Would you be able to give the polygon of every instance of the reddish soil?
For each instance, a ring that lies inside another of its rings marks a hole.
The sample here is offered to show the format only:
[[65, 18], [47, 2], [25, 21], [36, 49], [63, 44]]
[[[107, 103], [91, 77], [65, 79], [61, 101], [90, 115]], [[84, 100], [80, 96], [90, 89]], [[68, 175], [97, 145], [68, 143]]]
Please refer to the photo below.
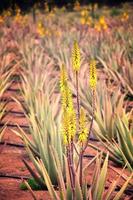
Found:
[[[30, 175], [23, 162], [22, 161], [23, 158], [27, 159], [30, 162], [25, 150], [23, 147], [18, 147], [9, 145], [9, 143], [19, 144], [23, 144], [19, 137], [14, 134], [12, 130], [14, 127], [13, 128], [10, 126], [5, 130], [5, 134], [2, 140], [4, 144], [0, 144], [0, 200], [31, 200], [32, 198], [31, 194], [28, 190], [24, 191], [20, 189], [20, 184], [22, 181], [21, 179], [25, 176], [30, 176]], [[27, 126], [28, 124], [24, 116], [17, 112], [23, 112], [21, 107], [16, 104], [17, 103], [12, 101], [8, 103], [8, 110], [15, 111], [16, 113], [9, 112], [8, 117], [7, 115], [3, 122], [8, 122], [8, 124], [12, 125], [16, 125], [16, 123], [20, 125], [24, 125]], [[47, 191], [35, 191], [36, 198], [39, 200], [49, 200], [51, 199]], [[109, 168], [109, 171], [107, 181], [107, 186], [111, 185], [110, 184], [118, 175], [115, 171]], [[92, 174], [94, 170], [94, 165], [92, 165], [89, 169], [86, 175], [89, 184], [90, 183], [91, 183]], [[15, 91], [7, 91], [4, 97], [9, 98], [12, 96], [16, 95]], [[86, 154], [93, 155], [97, 154], [96, 153], [96, 152], [90, 148], [88, 148], [86, 152]], [[133, 198], [130, 196], [126, 196], [122, 199], [128, 200], [132, 200]], [[121, 178], [119, 182], [119, 186], [123, 183], [123, 179]], [[118, 171], [122, 170], [119, 168], [114, 168]], [[15, 88], [14, 84], [11, 88]], [[86, 159], [86, 162], [88, 162], [88, 159]], [[96, 144], [99, 146], [99, 143]], [[127, 174], [127, 170], [125, 173]], [[111, 162], [110, 165], [112, 165]], [[11, 177], [6, 177], [9, 176]]]

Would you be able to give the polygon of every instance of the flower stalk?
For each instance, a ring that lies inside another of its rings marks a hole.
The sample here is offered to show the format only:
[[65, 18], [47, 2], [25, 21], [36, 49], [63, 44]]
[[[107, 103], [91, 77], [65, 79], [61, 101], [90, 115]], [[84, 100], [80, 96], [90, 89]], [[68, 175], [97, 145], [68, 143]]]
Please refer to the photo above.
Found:
[[78, 123], [79, 125], [80, 112], [80, 108], [79, 93], [79, 78], [80, 62], [80, 51], [77, 41], [74, 41], [72, 53], [72, 66], [75, 73], [76, 81], [76, 91], [77, 105], [77, 109]]
[[74, 107], [73, 105], [72, 94], [68, 85], [67, 80], [67, 74], [64, 66], [62, 66], [61, 75], [60, 85], [61, 89], [62, 99], [63, 117], [63, 131], [64, 141], [66, 145], [67, 159], [69, 172], [70, 176], [70, 180], [72, 192], [73, 200], [77, 200], [75, 198], [75, 173], [73, 156], [74, 152], [74, 144], [73, 140], [76, 133], [76, 117]]
[[[84, 111], [81, 111], [80, 126], [81, 131], [82, 129], [82, 134], [80, 133], [80, 138], [81, 136], [82, 135], [82, 140], [80, 139], [81, 141], [81, 147], [79, 159], [80, 171], [80, 185], [82, 189], [83, 181], [83, 174], [82, 176], [83, 170], [82, 172], [83, 166], [83, 156], [85, 151], [87, 147], [89, 142], [89, 138], [92, 131], [92, 129], [95, 113], [95, 92], [97, 79], [96, 68], [96, 64], [95, 60], [92, 60], [90, 64], [90, 81], [89, 79], [90, 86], [92, 93], [92, 117], [90, 127], [88, 132], [88, 136], [87, 134], [87, 130], [85, 124], [85, 116], [83, 112]], [[85, 143], [85, 144], [83, 143], [84, 141]]]
[[[75, 73], [76, 77], [76, 81], [77, 103], [77, 111], [78, 117], [76, 123], [76, 115], [73, 103], [72, 94], [70, 89], [68, 85], [67, 73], [64, 66], [62, 66], [60, 83], [62, 99], [63, 119], [63, 131], [64, 141], [66, 146], [67, 160], [69, 172], [71, 189], [72, 191], [72, 200], [76, 200], [76, 192], [75, 194], [76, 186], [76, 174], [78, 170], [79, 172], [79, 184], [82, 191], [83, 185], [83, 156], [86, 149], [88, 145], [89, 139], [90, 134], [92, 130], [93, 122], [95, 111], [95, 93], [97, 77], [96, 74], [96, 64], [95, 60], [92, 60], [90, 64], [90, 80], [89, 80], [92, 93], [92, 117], [90, 127], [88, 131], [87, 125], [86, 114], [85, 114], [83, 109], [81, 108], [80, 110], [79, 91], [79, 79], [78, 74], [79, 76], [80, 62], [80, 55], [79, 48], [77, 42], [74, 42], [73, 52], [72, 53], [73, 69]], [[78, 134], [78, 141], [80, 145], [80, 150], [78, 154], [78, 161], [77, 166], [75, 166], [74, 155], [76, 150], [74, 144], [75, 138]]]

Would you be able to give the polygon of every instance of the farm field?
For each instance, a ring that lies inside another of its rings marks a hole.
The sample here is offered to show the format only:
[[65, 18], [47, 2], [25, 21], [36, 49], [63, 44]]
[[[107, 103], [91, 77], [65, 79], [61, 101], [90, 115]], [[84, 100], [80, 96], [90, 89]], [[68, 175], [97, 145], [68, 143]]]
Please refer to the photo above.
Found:
[[133, 200], [133, 36], [133, 4], [129, 3], [122, 4], [117, 7], [99, 6], [98, 4], [80, 5], [77, 0], [72, 8], [70, 6], [58, 8], [56, 6], [52, 8], [46, 3], [40, 8], [38, 4], [34, 6], [27, 12], [22, 11], [17, 5], [14, 11], [10, 8], [1, 12], [0, 17], [0, 200], [109, 200]]

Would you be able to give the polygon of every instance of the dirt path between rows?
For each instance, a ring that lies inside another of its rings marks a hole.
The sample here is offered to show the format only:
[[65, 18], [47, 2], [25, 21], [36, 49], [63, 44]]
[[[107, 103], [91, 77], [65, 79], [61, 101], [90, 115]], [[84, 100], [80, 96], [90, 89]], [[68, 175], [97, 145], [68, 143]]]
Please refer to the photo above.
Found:
[[[20, 182], [21, 184], [23, 178], [26, 177], [30, 177], [30, 175], [23, 162], [22, 161], [23, 158], [29, 160], [29, 159], [23, 146], [23, 144], [19, 137], [14, 134], [12, 130], [12, 129], [16, 129], [16, 124], [17, 124], [23, 127], [27, 127], [28, 125], [22, 109], [23, 108], [19, 107], [15, 101], [13, 101], [11, 97], [18, 95], [18, 85], [17, 83], [13, 83], [10, 88], [11, 89], [7, 90], [3, 97], [4, 98], [8, 100], [9, 100], [9, 102], [7, 106], [7, 110], [10, 110], [8, 114], [4, 119], [3, 123], [7, 122], [7, 128], [6, 128], [4, 136], [0, 145], [0, 200], [30, 200], [33, 198], [28, 190], [24, 191], [20, 189]], [[38, 200], [51, 200], [47, 191], [35, 191], [35, 194]], [[21, 95], [20, 98], [21, 100]]]

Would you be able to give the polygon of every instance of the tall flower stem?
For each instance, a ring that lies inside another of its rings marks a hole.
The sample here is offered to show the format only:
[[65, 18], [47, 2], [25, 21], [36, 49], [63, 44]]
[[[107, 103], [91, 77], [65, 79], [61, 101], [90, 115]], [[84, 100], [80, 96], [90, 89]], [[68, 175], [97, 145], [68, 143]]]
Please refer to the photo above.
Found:
[[73, 180], [73, 189], [72, 187], [73, 193], [73, 200], [77, 200], [74, 198], [76, 198], [75, 193], [75, 172], [74, 165], [73, 154], [74, 148], [73, 143], [73, 139], [71, 142], [71, 150], [70, 151], [71, 155], [70, 153], [71, 163], [71, 168]]
[[88, 137], [85, 145], [83, 149], [83, 153], [84, 153], [88, 145], [89, 141], [90, 134], [92, 133], [92, 129], [95, 115], [95, 91], [93, 88], [92, 93], [92, 115], [91, 122], [88, 134]]
[[93, 124], [95, 113], [95, 89], [92, 89], [92, 117], [90, 126], [87, 139], [85, 144], [84, 146], [82, 142], [81, 147], [81, 149], [79, 159], [80, 174], [79, 178], [80, 180], [80, 185], [82, 188], [83, 182], [83, 156], [85, 151], [88, 146], [89, 140], [90, 135], [92, 131]]
[[79, 159], [80, 166], [80, 170], [79, 174], [80, 172], [79, 179], [80, 179], [79, 182], [80, 180], [80, 185], [82, 189], [82, 183], [83, 175], [82, 171], [83, 173], [83, 152], [84, 154], [83, 149], [83, 143], [82, 143], [80, 155], [80, 159], [79, 157], [80, 161]]
[[[77, 101], [77, 109], [78, 123], [77, 122], [78, 126], [78, 130], [79, 129], [79, 125], [80, 121], [79, 123], [80, 115], [80, 109], [79, 94], [79, 84], [78, 75], [78, 71], [76, 71], [76, 89], [77, 95], [76, 93]], [[83, 142], [82, 144], [81, 151], [79, 156], [79, 160], [80, 170], [79, 168], [80, 172], [79, 170], [80, 176], [79, 174], [80, 184], [81, 188], [82, 186], [82, 173], [83, 169], [82, 171], [83, 165]]]
[[72, 143], [68, 145], [67, 150], [67, 155], [68, 165], [70, 177], [71, 186], [72, 190], [72, 200], [76, 200], [75, 191], [75, 173], [74, 169], [73, 156], [73, 144]]
[[73, 183], [71, 170], [70, 164], [71, 166], [71, 162], [70, 159], [71, 161], [70, 156], [70, 149], [68, 145], [67, 148], [67, 160], [69, 172], [70, 178], [71, 187], [73, 187]]
[[78, 121], [78, 125], [79, 125], [80, 111], [80, 107], [79, 94], [79, 84], [78, 75], [78, 71], [76, 71], [76, 91], [77, 105], [77, 109]]

